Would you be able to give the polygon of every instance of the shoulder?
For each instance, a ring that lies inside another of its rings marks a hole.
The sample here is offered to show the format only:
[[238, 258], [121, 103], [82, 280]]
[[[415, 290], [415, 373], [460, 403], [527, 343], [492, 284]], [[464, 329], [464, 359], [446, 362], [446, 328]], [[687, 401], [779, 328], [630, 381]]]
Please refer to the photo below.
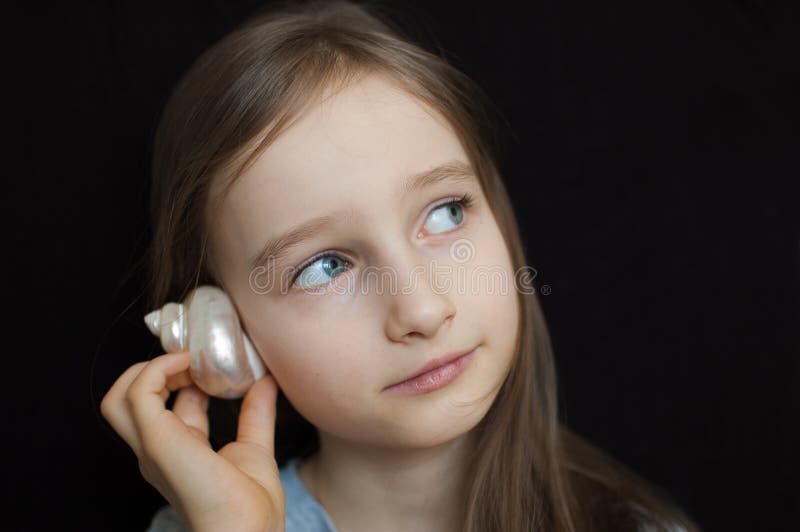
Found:
[[181, 519], [174, 507], [166, 505], [158, 509], [154, 515], [146, 532], [190, 532], [187, 526]]
[[639, 524], [638, 532], [661, 532], [665, 531], [672, 532], [687, 532], [686, 528], [676, 523], [670, 523], [664, 527], [660, 528], [651, 522], [643, 522]]
[[647, 511], [639, 504], [631, 502], [630, 505], [638, 517], [638, 532], [688, 532], [686, 528], [678, 523], [674, 522], [664, 522], [657, 524], [653, 519], [651, 513]]
[[335, 526], [327, 513], [321, 505], [306, 489], [296, 472], [296, 467], [301, 458], [296, 457], [289, 460], [280, 470], [280, 476], [286, 499], [286, 532], [336, 532]]

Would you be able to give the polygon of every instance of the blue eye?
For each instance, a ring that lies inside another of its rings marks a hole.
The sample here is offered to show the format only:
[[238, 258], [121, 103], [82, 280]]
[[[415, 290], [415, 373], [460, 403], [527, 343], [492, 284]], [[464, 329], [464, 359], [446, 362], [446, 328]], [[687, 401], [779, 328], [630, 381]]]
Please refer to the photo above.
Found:
[[[297, 284], [302, 288], [310, 288], [323, 285], [347, 270], [348, 261], [335, 253], [327, 252], [311, 258], [309, 263], [298, 268], [299, 273], [292, 279], [292, 284]], [[474, 203], [474, 197], [468, 193], [457, 199], [451, 200], [434, 208], [428, 216], [428, 220], [435, 226], [445, 226], [443, 231], [435, 232], [444, 232], [462, 224], [464, 215], [463, 211]], [[425, 229], [434, 233], [426, 221]], [[453, 224], [452, 228], [447, 226]]]
[[338, 255], [330, 254], [319, 257], [307, 266], [303, 268], [293, 281], [293, 283], [299, 284], [301, 288], [306, 288], [319, 286], [327, 282], [331, 279], [325, 276], [335, 277], [340, 273], [346, 271], [345, 262]]
[[[471, 204], [471, 200], [468, 196], [457, 200], [453, 200], [439, 206], [432, 211], [428, 218], [434, 227], [439, 227], [444, 226], [443, 231], [452, 229], [461, 224], [464, 214], [463, 210]], [[425, 228], [429, 231], [434, 233], [443, 232], [434, 230], [426, 223]]]

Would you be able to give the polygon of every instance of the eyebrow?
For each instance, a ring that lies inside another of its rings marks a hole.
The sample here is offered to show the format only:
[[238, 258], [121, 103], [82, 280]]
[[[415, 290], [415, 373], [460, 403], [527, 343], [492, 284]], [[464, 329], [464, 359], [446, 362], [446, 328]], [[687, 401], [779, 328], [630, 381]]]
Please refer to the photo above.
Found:
[[[249, 262], [251, 269], [266, 265], [270, 258], [276, 263], [282, 258], [294, 247], [320, 233], [326, 226], [350, 218], [351, 210], [339, 210], [330, 214], [311, 219], [293, 228], [281, 235], [270, 239], [262, 246], [261, 251], [254, 255]], [[475, 174], [470, 165], [459, 160], [452, 160], [448, 162], [410, 176], [403, 180], [398, 192], [400, 199], [415, 191], [443, 182], [458, 183], [475, 180]]]

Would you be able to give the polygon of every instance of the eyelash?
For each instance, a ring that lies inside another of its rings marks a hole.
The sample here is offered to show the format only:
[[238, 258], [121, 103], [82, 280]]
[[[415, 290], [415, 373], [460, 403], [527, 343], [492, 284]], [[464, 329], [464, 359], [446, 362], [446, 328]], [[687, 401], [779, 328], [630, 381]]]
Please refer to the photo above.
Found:
[[[466, 210], [473, 206], [475, 199], [473, 195], [469, 193], [464, 193], [461, 197], [448, 200], [432, 207], [428, 214], [443, 207], [448, 207], [454, 205], [458, 205], [464, 210]], [[326, 251], [317, 254], [311, 257], [299, 266], [297, 268], [291, 280], [291, 284], [294, 285], [295, 281], [303, 272], [306, 268], [321, 258], [330, 257], [342, 258], [338, 253]], [[462, 224], [458, 227], [463, 227], [463, 221]]]

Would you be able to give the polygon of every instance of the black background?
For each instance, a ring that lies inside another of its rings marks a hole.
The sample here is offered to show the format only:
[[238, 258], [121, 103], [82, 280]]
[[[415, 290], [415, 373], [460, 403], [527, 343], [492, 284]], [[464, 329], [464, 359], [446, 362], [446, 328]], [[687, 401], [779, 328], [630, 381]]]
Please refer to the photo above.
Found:
[[[537, 285], [551, 292], [539, 296], [550, 326], [558, 365], [562, 416], [567, 424], [671, 494], [706, 530], [800, 530], [800, 420], [800, 250], [797, 85], [798, 16], [791, 2], [713, 0], [698, 2], [548, 1], [468, 5], [460, 2], [394, 3], [399, 23], [427, 46], [440, 49], [485, 89], [509, 124], [500, 164], [525, 233], [529, 263], [538, 270]], [[98, 414], [98, 402], [125, 367], [153, 355], [154, 343], [141, 320], [141, 256], [148, 238], [146, 204], [150, 140], [170, 89], [193, 59], [261, 4], [257, 2], [115, 2], [31, 6], [24, 17], [8, 17], [12, 38], [6, 47], [6, 104], [16, 119], [7, 131], [21, 145], [6, 152], [6, 269], [11, 292], [8, 359], [19, 364], [6, 378], [17, 391], [7, 398], [5, 440], [12, 445], [5, 483], [16, 511], [12, 529], [143, 530], [163, 498], [141, 478], [135, 457]]]

